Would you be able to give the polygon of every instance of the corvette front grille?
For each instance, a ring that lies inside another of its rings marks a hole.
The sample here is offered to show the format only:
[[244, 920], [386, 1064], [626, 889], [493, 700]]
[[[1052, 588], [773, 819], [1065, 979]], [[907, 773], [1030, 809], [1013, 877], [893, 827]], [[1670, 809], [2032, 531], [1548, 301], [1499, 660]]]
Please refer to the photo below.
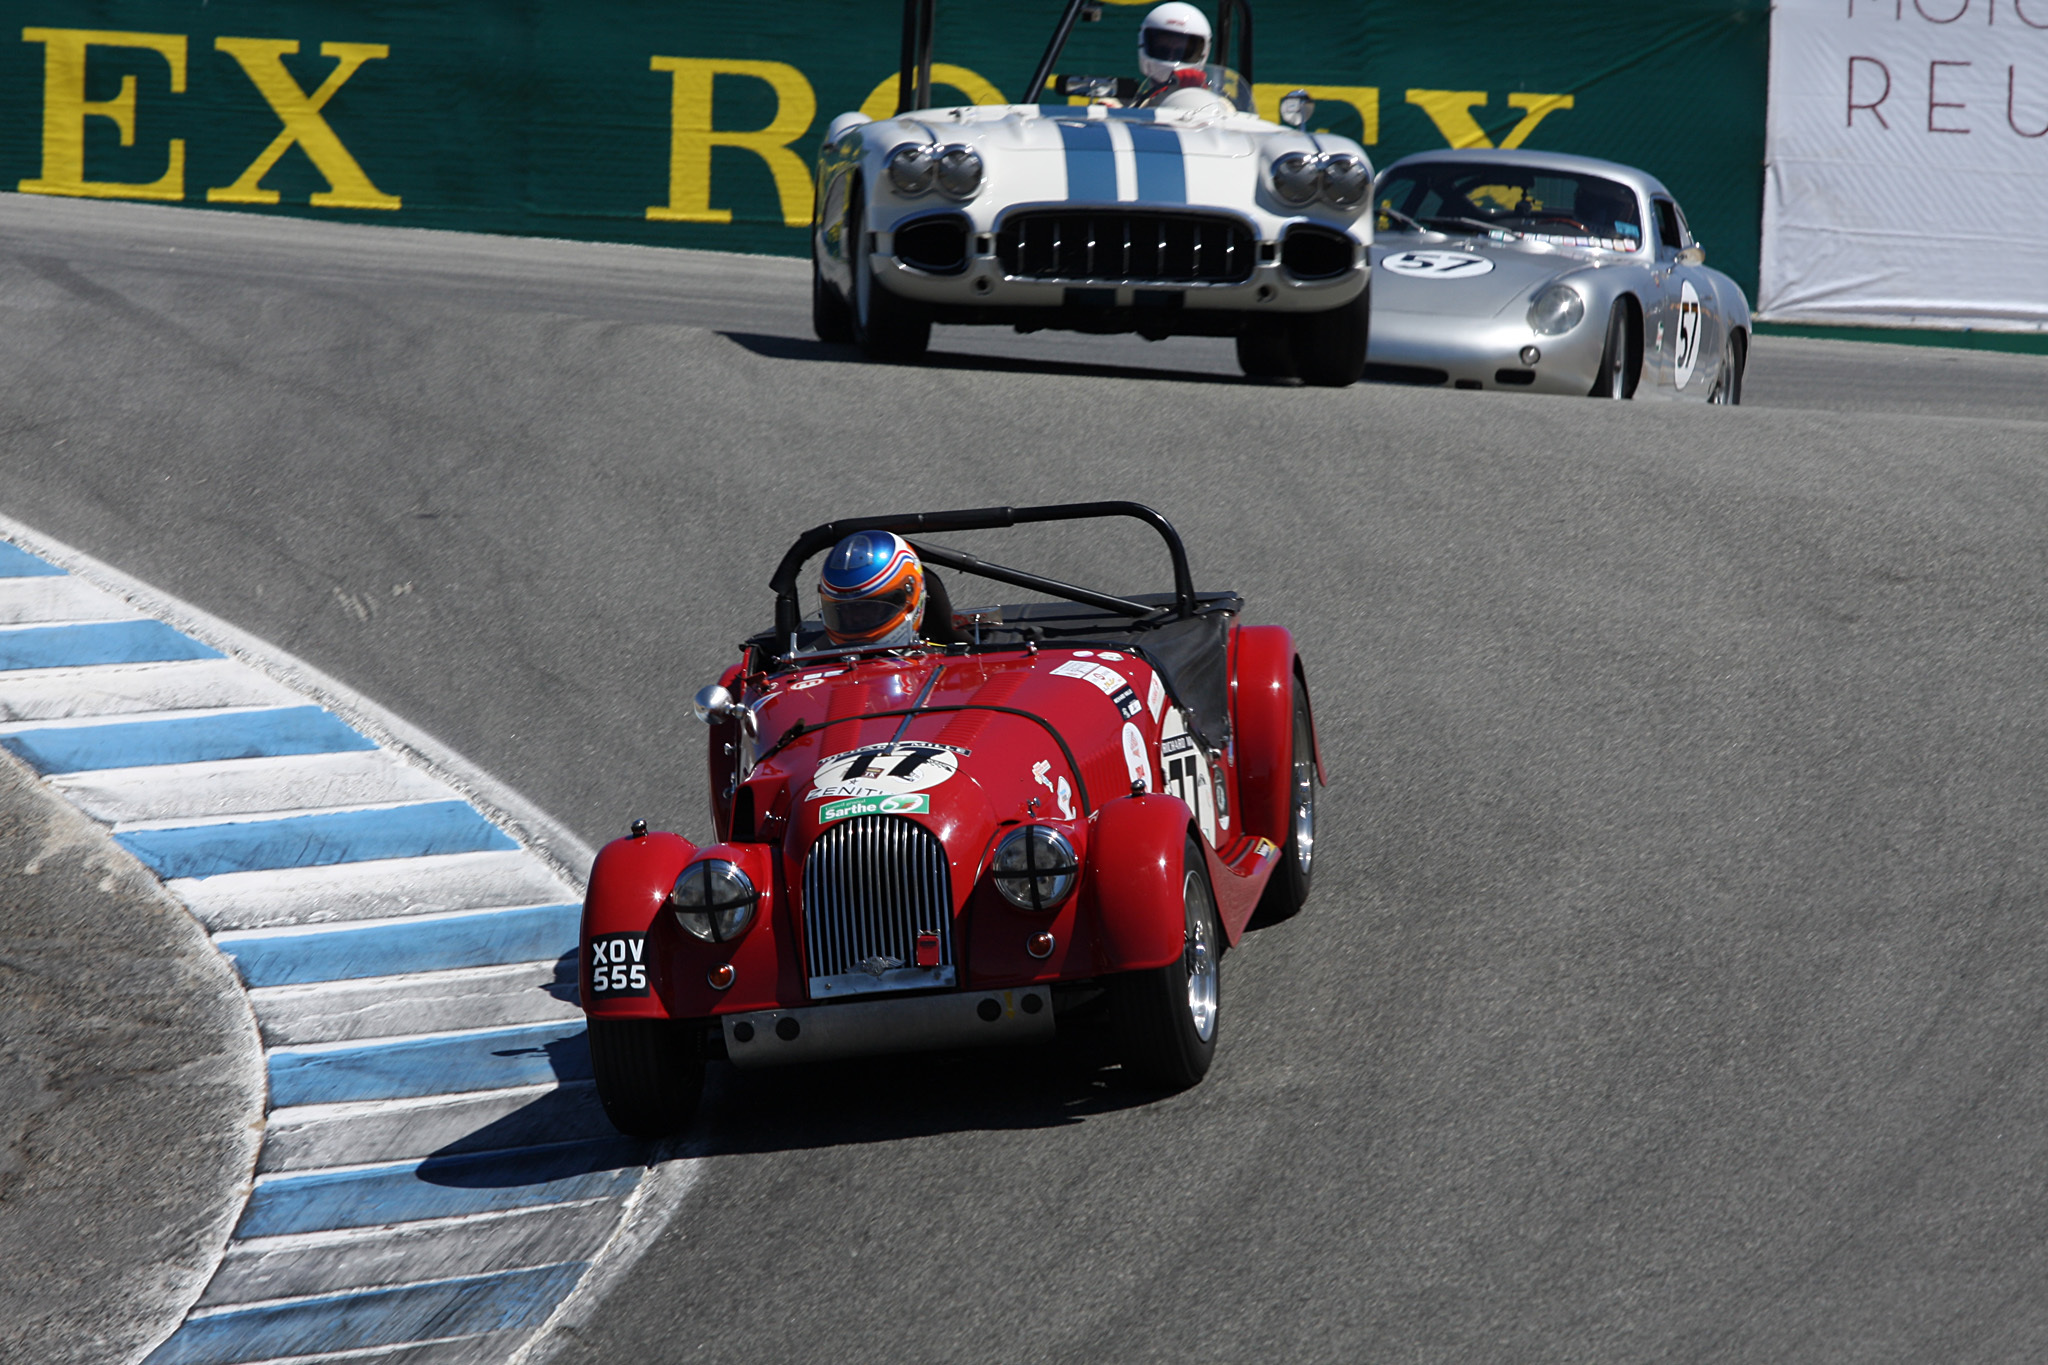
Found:
[[1133, 281], [1143, 283], [1238, 283], [1250, 278], [1257, 252], [1251, 228], [1236, 219], [1212, 215], [1059, 209], [1016, 213], [1005, 220], [998, 234], [997, 253], [1005, 273], [1011, 277], [1057, 280]]
[[[947, 858], [938, 838], [921, 824], [896, 815], [853, 816], [822, 831], [807, 857], [803, 877], [804, 923], [810, 995], [816, 1000], [868, 993], [952, 986], [956, 983], [951, 945], [951, 901]], [[917, 965], [919, 935], [937, 936], [936, 965]]]

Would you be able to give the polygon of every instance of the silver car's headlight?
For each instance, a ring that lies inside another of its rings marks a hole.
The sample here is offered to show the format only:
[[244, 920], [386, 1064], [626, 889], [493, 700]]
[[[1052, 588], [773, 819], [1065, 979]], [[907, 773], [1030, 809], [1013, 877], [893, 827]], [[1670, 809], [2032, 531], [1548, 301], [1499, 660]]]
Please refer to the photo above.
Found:
[[1340, 208], [1352, 208], [1363, 202], [1370, 187], [1370, 177], [1367, 165], [1361, 158], [1345, 153], [1336, 153], [1325, 159], [1321, 174], [1321, 193], [1326, 201]]
[[1559, 283], [1547, 287], [1533, 301], [1526, 316], [1530, 327], [1537, 335], [1556, 336], [1572, 330], [1585, 318], [1585, 303], [1583, 297], [1568, 285]]
[[950, 198], [965, 200], [974, 197], [982, 186], [984, 175], [984, 161], [973, 148], [961, 144], [945, 147], [936, 160], [936, 178], [939, 189]]
[[1298, 206], [1307, 204], [1315, 198], [1320, 188], [1320, 170], [1319, 159], [1309, 154], [1297, 151], [1284, 154], [1273, 163], [1271, 174], [1275, 194], [1285, 203]]
[[697, 938], [714, 943], [728, 942], [746, 931], [754, 920], [759, 893], [744, 872], [731, 862], [719, 859], [708, 859], [692, 864], [680, 874], [668, 899], [679, 925]]
[[891, 182], [897, 191], [907, 196], [917, 196], [926, 193], [932, 186], [935, 177], [936, 163], [932, 148], [918, 144], [904, 144], [893, 149], [886, 157], [885, 166]]
[[997, 848], [990, 873], [1000, 894], [1019, 909], [1046, 911], [1055, 908], [1071, 894], [1077, 881], [1078, 867], [1072, 846], [1060, 831], [1041, 825], [1027, 825], [1012, 830]]

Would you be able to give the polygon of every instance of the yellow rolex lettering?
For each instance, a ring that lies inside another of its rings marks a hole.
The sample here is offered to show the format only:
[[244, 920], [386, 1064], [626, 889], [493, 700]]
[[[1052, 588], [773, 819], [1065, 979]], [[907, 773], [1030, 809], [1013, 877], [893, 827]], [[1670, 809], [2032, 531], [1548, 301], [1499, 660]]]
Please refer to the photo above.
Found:
[[[947, 87], [967, 96], [967, 103], [977, 105], [1004, 105], [1010, 102], [991, 82], [969, 68], [945, 63], [933, 63], [932, 78], [934, 90]], [[876, 86], [860, 107], [859, 111], [874, 121], [889, 117], [895, 113], [900, 80], [899, 75], [892, 74]], [[1087, 103], [1085, 99], [1070, 99], [1070, 103]]]
[[1406, 101], [1423, 109], [1450, 147], [1459, 149], [1492, 147], [1490, 141], [1472, 113], [1473, 109], [1483, 107], [1489, 100], [1485, 91], [1462, 91], [1411, 89], [1406, 92]]
[[[1379, 131], [1379, 88], [1373, 87], [1256, 82], [1253, 87], [1255, 106], [1260, 116], [1272, 122], [1279, 122], [1279, 104], [1283, 96], [1296, 89], [1306, 90], [1316, 104], [1336, 103], [1350, 106], [1360, 115], [1362, 129], [1361, 143], [1368, 146], [1377, 143]], [[1326, 132], [1327, 128], [1316, 128], [1317, 132]]]
[[1499, 144], [1502, 149], [1520, 148], [1526, 139], [1545, 118], [1554, 111], [1571, 109], [1574, 105], [1574, 97], [1569, 94], [1548, 94], [1514, 93], [1507, 97], [1508, 106], [1524, 110], [1524, 116]]
[[298, 145], [329, 184], [328, 190], [309, 195], [311, 206], [391, 210], [400, 209], [401, 199], [378, 190], [320, 113], [340, 87], [367, 61], [389, 57], [389, 45], [323, 42], [320, 55], [337, 60], [335, 68], [311, 95], [304, 93], [281, 59], [300, 50], [296, 40], [219, 37], [214, 48], [233, 57], [283, 124], [283, 129], [232, 185], [207, 190], [208, 202], [276, 204], [279, 192], [262, 188], [260, 183], [289, 148]]
[[[812, 184], [808, 165], [789, 145], [807, 133], [817, 110], [812, 85], [795, 67], [779, 62], [726, 59], [697, 59], [654, 56], [649, 69], [672, 74], [672, 122], [668, 204], [647, 208], [648, 220], [724, 224], [733, 221], [730, 209], [715, 209], [710, 204], [712, 152], [716, 146], [738, 147], [757, 155], [768, 165], [775, 183], [785, 224], [795, 228], [809, 225], [812, 211]], [[747, 76], [767, 83], [777, 96], [776, 112], [766, 126], [755, 130], [720, 130], [713, 125], [713, 86], [717, 76]]]
[[85, 180], [85, 119], [96, 116], [114, 121], [123, 147], [135, 146], [138, 77], [124, 74], [117, 96], [96, 102], [85, 98], [88, 49], [95, 47], [143, 49], [161, 55], [170, 67], [170, 93], [185, 91], [187, 42], [183, 35], [69, 29], [23, 28], [23, 42], [44, 44], [45, 54], [41, 176], [18, 182], [20, 192], [81, 197], [181, 200], [184, 195], [184, 140], [168, 141], [168, 166], [161, 178], [145, 184]]

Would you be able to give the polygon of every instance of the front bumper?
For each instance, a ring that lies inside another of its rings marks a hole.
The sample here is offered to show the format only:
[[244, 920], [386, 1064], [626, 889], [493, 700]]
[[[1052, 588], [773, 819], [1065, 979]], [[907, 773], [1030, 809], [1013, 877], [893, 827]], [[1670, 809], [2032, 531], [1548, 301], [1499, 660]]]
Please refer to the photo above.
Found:
[[1055, 1031], [1051, 989], [1040, 986], [843, 1002], [826, 1005], [736, 1013], [721, 1017], [727, 1057], [737, 1066], [751, 1068], [883, 1054], [1050, 1041]]
[[[1605, 342], [1605, 329], [1590, 317], [1564, 336], [1539, 337], [1522, 321], [1462, 319], [1436, 314], [1402, 312], [1375, 307], [1371, 320], [1366, 378], [1418, 384], [1449, 384], [1464, 387], [1583, 396], [1593, 387]], [[1521, 349], [1532, 344], [1542, 355], [1534, 367], [1521, 362]], [[1503, 374], [1530, 376], [1525, 382], [1503, 378]]]

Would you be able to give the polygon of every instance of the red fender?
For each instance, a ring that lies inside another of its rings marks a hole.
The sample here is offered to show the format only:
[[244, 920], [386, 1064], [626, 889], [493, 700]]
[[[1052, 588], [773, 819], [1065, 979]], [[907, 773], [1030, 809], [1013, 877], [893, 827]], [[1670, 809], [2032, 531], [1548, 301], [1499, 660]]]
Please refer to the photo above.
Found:
[[1113, 799], [1095, 813], [1086, 864], [1084, 910], [1091, 920], [1103, 970], [1114, 972], [1157, 968], [1180, 959], [1184, 950], [1185, 916], [1182, 881], [1184, 853], [1193, 817], [1179, 798], [1159, 793]]
[[655, 831], [641, 836], [613, 840], [599, 852], [591, 871], [583, 909], [579, 950], [579, 995], [587, 1012], [612, 1017], [664, 1017], [657, 993], [594, 1001], [592, 980], [594, 939], [603, 940], [602, 952], [608, 954], [618, 935], [638, 937], [643, 945], [656, 937], [657, 914], [683, 868], [696, 858], [697, 848], [679, 835]]
[[[586, 1013], [607, 1018], [702, 1018], [727, 1012], [771, 1007], [785, 999], [802, 997], [803, 983], [797, 967], [784, 979], [781, 961], [796, 962], [793, 933], [783, 920], [773, 847], [754, 844], [717, 844], [698, 849], [674, 834], [650, 834], [641, 838], [616, 840], [601, 851], [593, 869], [584, 912], [578, 983]], [[697, 939], [661, 910], [679, 874], [693, 862], [712, 857], [734, 862], [761, 892], [754, 923], [736, 940], [718, 945]], [[594, 992], [592, 971], [598, 959], [623, 955], [626, 968], [644, 961], [647, 971], [646, 989], [607, 993]], [[734, 969], [729, 986], [713, 986], [710, 974], [723, 965]], [[777, 953], [777, 938], [788, 939], [784, 953]]]
[[1279, 626], [1242, 626], [1237, 632], [1233, 715], [1237, 754], [1238, 806], [1243, 834], [1262, 836], [1283, 847], [1288, 837], [1292, 776], [1290, 764], [1292, 709], [1298, 665], [1291, 633]]

